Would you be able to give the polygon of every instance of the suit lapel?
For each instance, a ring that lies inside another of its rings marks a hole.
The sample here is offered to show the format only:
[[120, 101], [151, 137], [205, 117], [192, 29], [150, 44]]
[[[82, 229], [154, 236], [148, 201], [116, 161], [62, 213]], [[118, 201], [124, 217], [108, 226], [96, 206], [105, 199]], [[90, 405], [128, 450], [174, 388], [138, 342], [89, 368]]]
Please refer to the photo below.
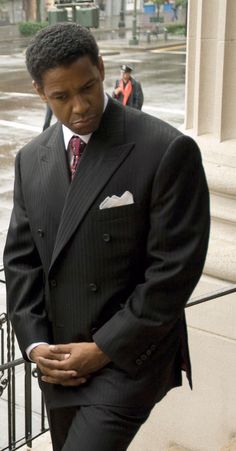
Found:
[[64, 142], [62, 134], [61, 124], [57, 123], [49, 140], [45, 146], [40, 146], [38, 150], [39, 154], [39, 163], [40, 177], [44, 193], [45, 193], [45, 200], [48, 205], [49, 209], [57, 223], [59, 224], [63, 207], [64, 206], [67, 194], [70, 184], [69, 172], [68, 167], [67, 158], [64, 146]]
[[94, 201], [100, 192], [133, 148], [134, 143], [121, 144], [124, 142], [124, 114], [123, 109], [117, 108], [113, 108], [108, 104], [107, 108], [98, 131], [93, 134], [87, 146], [74, 179], [69, 188], [65, 202], [57, 235], [51, 264], [51, 268], [61, 251], [83, 219]]

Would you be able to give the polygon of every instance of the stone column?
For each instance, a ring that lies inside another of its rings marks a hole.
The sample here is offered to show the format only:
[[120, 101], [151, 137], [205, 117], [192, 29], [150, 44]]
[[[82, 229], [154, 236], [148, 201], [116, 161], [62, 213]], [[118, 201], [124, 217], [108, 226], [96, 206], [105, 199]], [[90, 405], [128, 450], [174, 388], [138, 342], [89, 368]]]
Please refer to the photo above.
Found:
[[35, 21], [36, 19], [36, 0], [24, 0], [23, 5], [25, 11], [26, 21]]
[[[210, 244], [204, 274], [194, 293], [198, 296], [220, 289], [236, 282], [236, 53], [236, 0], [189, 0], [188, 5], [187, 70], [186, 85], [186, 119], [181, 131], [192, 136], [198, 143], [202, 151], [203, 161], [210, 189], [212, 222]], [[155, 407], [148, 420], [138, 433], [128, 451], [184, 450], [189, 451], [197, 450], [202, 451], [231, 450], [232, 437], [236, 437], [236, 396], [235, 385], [236, 363], [236, 293], [186, 309], [191, 357], [193, 369], [193, 393], [189, 389], [184, 378], [184, 386], [172, 391]], [[173, 448], [173, 444], [183, 445]]]
[[211, 276], [233, 282], [236, 281], [236, 145], [236, 0], [189, 0], [188, 19], [187, 62], [186, 85], [186, 117], [183, 131], [192, 136], [198, 143], [201, 149], [211, 194], [211, 209], [212, 221], [211, 236], [208, 256], [204, 272]]

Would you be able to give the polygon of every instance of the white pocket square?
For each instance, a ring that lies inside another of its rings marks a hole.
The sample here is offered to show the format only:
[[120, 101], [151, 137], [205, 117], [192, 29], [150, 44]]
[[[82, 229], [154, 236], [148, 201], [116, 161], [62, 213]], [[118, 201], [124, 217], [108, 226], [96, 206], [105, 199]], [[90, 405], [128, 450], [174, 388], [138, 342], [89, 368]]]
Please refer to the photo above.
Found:
[[133, 195], [129, 191], [125, 191], [120, 197], [115, 195], [114, 195], [110, 197], [109, 196], [105, 198], [99, 206], [99, 209], [103, 209], [117, 207], [132, 204], [134, 203]]

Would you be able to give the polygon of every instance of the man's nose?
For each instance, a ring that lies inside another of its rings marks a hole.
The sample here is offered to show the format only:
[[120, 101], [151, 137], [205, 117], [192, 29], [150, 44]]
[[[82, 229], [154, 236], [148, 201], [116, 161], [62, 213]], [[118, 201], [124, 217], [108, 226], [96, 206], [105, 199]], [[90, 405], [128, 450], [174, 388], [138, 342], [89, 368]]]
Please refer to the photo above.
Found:
[[82, 115], [87, 112], [89, 105], [89, 103], [85, 96], [80, 95], [76, 95], [73, 99], [73, 113]]

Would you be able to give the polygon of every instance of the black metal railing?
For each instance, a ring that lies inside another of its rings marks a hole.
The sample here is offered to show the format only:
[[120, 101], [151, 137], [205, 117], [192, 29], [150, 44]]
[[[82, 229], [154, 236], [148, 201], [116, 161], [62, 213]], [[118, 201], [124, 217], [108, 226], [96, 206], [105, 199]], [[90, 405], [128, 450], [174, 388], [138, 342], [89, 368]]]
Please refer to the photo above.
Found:
[[235, 285], [231, 284], [233, 285], [228, 286], [225, 288], [212, 292], [209, 294], [204, 296], [192, 297], [188, 303], [187, 302], [186, 308], [194, 306], [199, 304], [202, 303], [208, 302], [208, 301], [216, 299], [236, 292], [236, 285], [234, 284]]
[[[0, 437], [0, 451], [13, 451], [18, 449], [25, 444], [31, 449], [33, 440], [48, 430], [43, 398], [38, 389], [34, 390], [32, 388], [33, 382], [36, 386], [37, 371], [35, 365], [25, 362], [23, 358], [17, 356], [19, 351], [11, 325], [8, 319], [7, 313], [0, 313], [0, 413], [1, 432]], [[36, 408], [33, 409], [33, 404], [35, 391], [39, 394]], [[2, 267], [0, 270], [0, 283], [5, 284]], [[24, 373], [20, 379], [16, 373], [19, 368]], [[33, 420], [33, 410], [34, 412], [34, 416], [39, 418], [35, 426]], [[18, 383], [21, 378], [21, 384]], [[19, 422], [21, 427], [19, 428]]]
[[[33, 440], [47, 431], [48, 429], [46, 421], [45, 408], [42, 396], [40, 394], [40, 400], [37, 406], [37, 413], [40, 423], [35, 431], [32, 418], [33, 410], [33, 396], [35, 392], [39, 393], [39, 389], [32, 390], [32, 381], [34, 382], [37, 377], [37, 369], [30, 363], [25, 362], [21, 357], [17, 358], [18, 347], [16, 347], [15, 337], [6, 313], [0, 313], [0, 408], [2, 409], [1, 402], [4, 407], [4, 400], [6, 407], [5, 412], [7, 412], [5, 420], [6, 425], [5, 430], [7, 432], [4, 445], [1, 443], [2, 437], [1, 432], [0, 447], [0, 451], [14, 451], [25, 445], [31, 448]], [[17, 422], [17, 417], [16, 413], [19, 406], [17, 399], [17, 389], [16, 384], [18, 380], [16, 376], [16, 371], [20, 367], [24, 370], [23, 383], [24, 400], [23, 404], [24, 418], [24, 432], [18, 431]], [[192, 297], [186, 306], [187, 308], [219, 298], [236, 292], [236, 285], [231, 285], [223, 289], [215, 291], [207, 295], [198, 297]], [[5, 283], [4, 276], [0, 278], [0, 283]], [[1, 267], [0, 272], [3, 276], [3, 270]], [[2, 427], [2, 412], [0, 421]]]

